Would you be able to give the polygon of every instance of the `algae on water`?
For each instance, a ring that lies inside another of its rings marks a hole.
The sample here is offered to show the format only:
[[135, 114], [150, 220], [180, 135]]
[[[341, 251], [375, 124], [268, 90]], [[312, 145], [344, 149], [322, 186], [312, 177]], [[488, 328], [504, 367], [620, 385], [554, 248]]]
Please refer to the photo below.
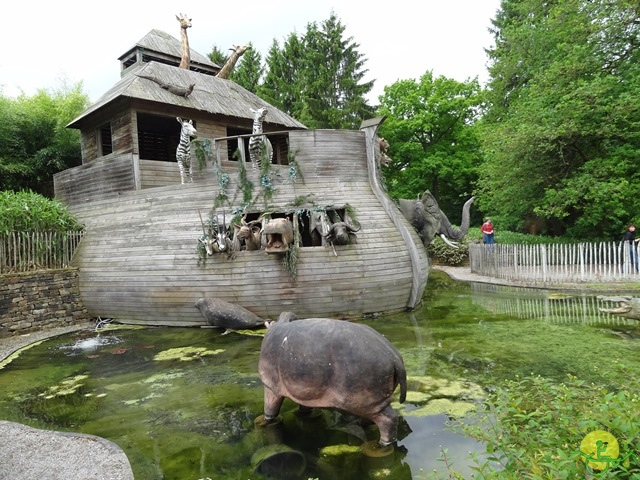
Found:
[[225, 351], [224, 349], [209, 350], [204, 347], [182, 347], [180, 348], [174, 348], [163, 351], [155, 355], [153, 359], [157, 361], [177, 360], [184, 361], [191, 361], [206, 356], [216, 355]]

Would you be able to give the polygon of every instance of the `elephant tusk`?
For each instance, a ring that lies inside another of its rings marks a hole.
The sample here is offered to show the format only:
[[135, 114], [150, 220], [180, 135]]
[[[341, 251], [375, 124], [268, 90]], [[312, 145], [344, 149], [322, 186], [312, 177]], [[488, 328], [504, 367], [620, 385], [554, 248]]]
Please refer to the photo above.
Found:
[[445, 243], [450, 246], [454, 248], [459, 248], [458, 244], [457, 242], [453, 242], [448, 239], [445, 234], [440, 234], [440, 236]]

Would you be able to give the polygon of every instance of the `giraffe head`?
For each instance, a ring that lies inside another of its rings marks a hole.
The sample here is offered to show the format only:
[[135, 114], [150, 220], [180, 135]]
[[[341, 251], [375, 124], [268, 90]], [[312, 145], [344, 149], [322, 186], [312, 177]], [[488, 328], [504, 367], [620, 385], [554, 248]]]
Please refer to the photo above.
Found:
[[191, 23], [191, 18], [190, 18], [185, 14], [180, 13], [182, 14], [176, 15], [176, 19], [180, 22], [180, 27], [185, 30], [193, 25]]
[[239, 56], [243, 55], [246, 51], [252, 48], [251, 45], [233, 45], [233, 47], [229, 49]]

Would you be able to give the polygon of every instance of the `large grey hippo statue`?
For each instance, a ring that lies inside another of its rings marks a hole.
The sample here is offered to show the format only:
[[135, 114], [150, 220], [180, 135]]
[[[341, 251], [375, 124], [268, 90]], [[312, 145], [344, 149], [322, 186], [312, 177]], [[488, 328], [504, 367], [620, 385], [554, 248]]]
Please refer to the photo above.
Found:
[[419, 200], [398, 199], [398, 205], [400, 210], [403, 215], [411, 224], [415, 229], [420, 237], [425, 247], [429, 245], [436, 235], [440, 236], [447, 244], [453, 247], [457, 247], [457, 242], [461, 241], [468, 231], [470, 222], [469, 215], [470, 206], [476, 198], [472, 197], [466, 201], [463, 207], [461, 224], [459, 229], [452, 226], [446, 215], [440, 208], [433, 194], [427, 189]]
[[276, 322], [266, 322], [267, 330], [262, 344], [259, 363], [259, 371], [264, 387], [264, 418], [267, 423], [277, 417], [285, 397], [297, 403], [303, 410], [314, 407], [339, 409], [373, 421], [380, 431], [379, 445], [386, 446], [396, 441], [399, 417], [390, 405], [395, 388], [400, 385], [400, 403], [404, 402], [407, 388], [405, 367], [401, 355], [387, 339], [371, 327], [346, 321], [324, 318], [312, 318], [297, 320], [292, 312], [283, 312]]
[[217, 327], [225, 328], [225, 334], [233, 330], [251, 329], [264, 326], [265, 321], [252, 312], [239, 305], [227, 302], [217, 298], [212, 298], [204, 297], [197, 300], [194, 305], [203, 315], [208, 324]]
[[603, 307], [598, 310], [609, 313], [636, 320], [640, 320], [640, 298], [637, 298], [629, 296], [598, 296], [597, 299], [606, 302], [616, 303], [618, 307], [609, 308]]

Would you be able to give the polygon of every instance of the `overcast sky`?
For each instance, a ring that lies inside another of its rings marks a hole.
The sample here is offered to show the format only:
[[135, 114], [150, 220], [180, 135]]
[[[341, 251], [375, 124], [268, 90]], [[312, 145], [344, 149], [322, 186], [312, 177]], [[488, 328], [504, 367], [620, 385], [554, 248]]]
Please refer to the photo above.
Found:
[[483, 84], [487, 80], [485, 48], [492, 46], [492, 37], [488, 32], [501, 0], [397, 0], [385, 3], [357, 0], [291, 0], [204, 2], [113, 0], [101, 3], [69, 0], [17, 0], [4, 3], [1, 9], [3, 20], [0, 30], [0, 87], [4, 95], [15, 97], [21, 93], [31, 96], [39, 89], [58, 89], [64, 82], [73, 84], [82, 80], [84, 90], [94, 102], [120, 79], [119, 57], [152, 29], [162, 30], [180, 40], [180, 29], [176, 14], [185, 13], [192, 19], [192, 28], [188, 29], [190, 48], [206, 56], [215, 45], [223, 51], [235, 44], [253, 43], [264, 59], [274, 39], [282, 46], [283, 40], [292, 32], [303, 34], [308, 23], [325, 21], [334, 12], [346, 28], [344, 38], [352, 37], [367, 60], [364, 67], [368, 71], [365, 81], [375, 80], [374, 88], [368, 97], [374, 105], [385, 87], [399, 80], [419, 78], [426, 71], [463, 81], [477, 76]]

